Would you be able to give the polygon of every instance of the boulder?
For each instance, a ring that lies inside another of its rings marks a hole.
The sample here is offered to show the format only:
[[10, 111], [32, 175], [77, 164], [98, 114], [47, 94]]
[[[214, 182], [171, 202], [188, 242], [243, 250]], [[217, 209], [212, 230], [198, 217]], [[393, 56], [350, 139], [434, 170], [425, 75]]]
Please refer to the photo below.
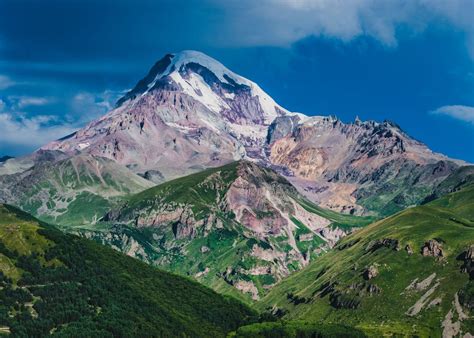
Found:
[[470, 280], [474, 279], [474, 244], [472, 244], [466, 251], [461, 254], [461, 259], [463, 260], [463, 264], [461, 268], [461, 271], [470, 275]]
[[364, 272], [364, 278], [367, 280], [369, 280], [376, 277], [377, 276], [379, 272], [377, 267], [374, 265], [370, 265]]
[[371, 295], [375, 294], [379, 294], [381, 291], [380, 287], [379, 287], [375, 284], [369, 284], [366, 289], [369, 294]]
[[444, 256], [443, 252], [442, 245], [441, 243], [434, 239], [425, 242], [425, 243], [421, 250], [421, 254], [424, 256], [440, 257]]

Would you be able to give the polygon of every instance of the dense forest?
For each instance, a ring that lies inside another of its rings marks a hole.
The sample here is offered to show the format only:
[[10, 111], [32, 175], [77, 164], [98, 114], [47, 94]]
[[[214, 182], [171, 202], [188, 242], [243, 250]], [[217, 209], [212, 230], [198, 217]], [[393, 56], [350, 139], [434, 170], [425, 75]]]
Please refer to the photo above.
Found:
[[0, 326], [3, 332], [10, 333], [14, 336], [34, 337], [48, 335], [78, 337], [109, 336], [183, 336], [223, 336], [240, 326], [256, 319], [255, 312], [236, 300], [218, 295], [213, 291], [190, 280], [162, 271], [88, 240], [61, 233], [53, 227], [41, 223], [11, 206], [0, 206], [0, 262], [2, 266], [0, 296]]

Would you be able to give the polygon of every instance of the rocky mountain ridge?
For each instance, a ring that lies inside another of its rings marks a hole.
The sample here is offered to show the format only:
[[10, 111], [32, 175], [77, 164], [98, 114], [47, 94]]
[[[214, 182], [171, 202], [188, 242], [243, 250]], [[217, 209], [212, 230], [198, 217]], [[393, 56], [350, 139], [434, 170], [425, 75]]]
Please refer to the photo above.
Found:
[[271, 170], [262, 168], [250, 161], [240, 161], [221, 167], [210, 169], [162, 184], [144, 191], [133, 196], [120, 206], [114, 208], [105, 215], [98, 229], [88, 227], [75, 229], [77, 233], [113, 247], [132, 256], [174, 272], [190, 276], [221, 292], [231, 294], [245, 300], [257, 300], [278, 281], [307, 265], [309, 261], [332, 247], [339, 239], [354, 229], [369, 223], [371, 219], [342, 215], [319, 208], [307, 200], [284, 178]]
[[[360, 214], [374, 212], [386, 214], [420, 202], [431, 189], [463, 163], [432, 152], [423, 144], [411, 138], [392, 122], [356, 121], [352, 123], [344, 123], [335, 117], [307, 116], [284, 109], [254, 83], [230, 71], [217, 61], [199, 52], [186, 51], [167, 55], [155, 64], [147, 76], [143, 79], [117, 103], [117, 108], [102, 118], [93, 122], [70, 138], [49, 144], [43, 149], [58, 150], [68, 153], [80, 151], [106, 157], [127, 166], [133, 171], [153, 178], [158, 183], [210, 167], [214, 167], [240, 159], [249, 159], [275, 169], [286, 176], [311, 200], [333, 210]], [[413, 170], [418, 174], [407, 177]]]
[[[141, 191], [154, 185], [153, 183], [135, 174], [126, 168], [109, 159], [86, 154], [80, 154], [70, 157], [61, 152], [49, 151], [38, 151], [32, 161], [34, 165], [26, 170], [17, 173], [0, 176], [0, 201], [20, 206], [24, 210], [34, 214], [43, 220], [57, 224], [70, 226], [76, 224], [94, 224], [110, 207], [117, 200], [125, 196]], [[24, 163], [28, 163], [25, 158]]]
[[[117, 103], [116, 108], [73, 134], [44, 146], [39, 153], [55, 153], [62, 157], [71, 157], [81, 154], [109, 159], [133, 172], [157, 184], [213, 167], [217, 167], [241, 159], [247, 159], [273, 169], [286, 177], [310, 200], [326, 208], [345, 213], [387, 215], [407, 207], [421, 203], [443, 180], [465, 163], [431, 151], [423, 144], [411, 138], [392, 122], [356, 121], [346, 124], [333, 116], [310, 116], [290, 112], [279, 105], [255, 83], [234, 73], [217, 61], [199, 52], [185, 51], [175, 54], [169, 54], [156, 63], [145, 77]], [[38, 154], [0, 162], [0, 175], [17, 174], [31, 169], [37, 162]]]
[[273, 288], [257, 306], [261, 310], [265, 310], [278, 314], [286, 320], [319, 321], [341, 323], [361, 329], [369, 336], [417, 336], [468, 337], [474, 330], [472, 315], [474, 291], [473, 284], [474, 216], [474, 183], [463, 184], [456, 191], [423, 205], [408, 209], [372, 224], [340, 241], [333, 250]]

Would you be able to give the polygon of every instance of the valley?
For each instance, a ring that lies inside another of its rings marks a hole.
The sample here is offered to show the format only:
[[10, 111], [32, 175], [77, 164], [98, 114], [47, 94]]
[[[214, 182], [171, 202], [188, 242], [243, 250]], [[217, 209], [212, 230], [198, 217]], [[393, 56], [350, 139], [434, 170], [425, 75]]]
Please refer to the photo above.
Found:
[[69, 135], [46, 144], [34, 152], [18, 157], [0, 158], [0, 333], [15, 336], [89, 336], [282, 337], [377, 337], [381, 336], [468, 337], [474, 332], [473, 310], [474, 246], [474, 165], [434, 152], [390, 121], [343, 121], [335, 116], [309, 116], [283, 108], [255, 83], [235, 73], [207, 55], [194, 51], [184, 51], [163, 56], [135, 86], [124, 94], [108, 112]]

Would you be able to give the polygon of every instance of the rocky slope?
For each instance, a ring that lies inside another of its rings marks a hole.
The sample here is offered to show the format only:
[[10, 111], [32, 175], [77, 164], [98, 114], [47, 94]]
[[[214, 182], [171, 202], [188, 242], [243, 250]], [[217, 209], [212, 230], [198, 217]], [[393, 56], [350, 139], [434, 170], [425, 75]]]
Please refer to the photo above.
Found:
[[386, 215], [421, 202], [444, 179], [463, 163], [432, 152], [423, 144], [411, 138], [392, 122], [362, 122], [344, 123], [333, 117], [312, 117], [290, 112], [280, 106], [254, 83], [234, 73], [215, 60], [199, 52], [185, 51], [180, 53], [167, 55], [153, 66], [148, 75], [119, 101], [116, 108], [71, 136], [47, 145], [43, 149], [60, 151], [70, 155], [79, 152], [109, 158], [139, 174], [158, 183], [211, 167], [215, 167], [240, 159], [248, 159], [275, 169], [289, 178], [294, 185], [311, 200], [327, 208], [342, 212], [359, 214], [368, 213]]
[[74, 230], [87, 237], [95, 239], [130, 255], [171, 271], [190, 276], [220, 292], [232, 294], [244, 299], [257, 300], [278, 281], [308, 264], [310, 260], [329, 249], [343, 236], [354, 229], [369, 223], [371, 219], [339, 214], [321, 209], [307, 200], [285, 179], [271, 170], [262, 168], [252, 162], [242, 161], [217, 168], [210, 169], [159, 185], [133, 196], [122, 206], [111, 210], [104, 218], [99, 230], [90, 227]]
[[[443, 156], [432, 152], [423, 144], [411, 138], [395, 124], [390, 122], [377, 123], [372, 121], [366, 122], [357, 121], [346, 125], [334, 117], [312, 117], [301, 123], [293, 123], [291, 128], [284, 122], [285, 118], [278, 118], [270, 128], [277, 131], [279, 138], [270, 137], [269, 142], [269, 163], [290, 170], [290, 180], [310, 199], [327, 208], [354, 213], [361, 213], [365, 211], [374, 211], [381, 215], [391, 214], [408, 206], [419, 204], [435, 187], [457, 169], [463, 162], [450, 160]], [[282, 123], [287, 127], [278, 127]]]
[[[0, 201], [14, 204], [46, 221], [61, 225], [92, 224], [108, 210], [115, 200], [151, 187], [153, 183], [137, 175], [115, 162], [105, 158], [85, 154], [81, 154], [69, 157], [61, 152], [37, 152], [35, 158], [31, 159], [33, 166], [27, 170], [0, 176]], [[25, 157], [20, 164], [27, 166], [28, 162]]]
[[117, 107], [105, 116], [93, 122], [67, 139], [54, 142], [43, 148], [71, 152], [80, 151], [110, 158], [140, 173], [153, 172], [156, 178], [170, 179], [210, 167], [217, 166], [242, 158], [254, 152], [262, 156], [262, 148], [269, 124], [278, 116], [287, 113], [254, 83], [233, 73], [218, 62], [201, 53], [190, 51], [185, 51], [174, 55], [167, 55], [150, 70], [149, 74], [118, 102]]
[[411, 208], [369, 226], [345, 238], [331, 251], [298, 273], [294, 274], [271, 290], [257, 306], [262, 310], [266, 309], [278, 314], [288, 320], [302, 320], [316, 323], [320, 321], [351, 325], [373, 336], [387, 335], [444, 337], [467, 336], [474, 331], [473, 309], [474, 209], [474, 184], [469, 184], [456, 191], [422, 206]]

